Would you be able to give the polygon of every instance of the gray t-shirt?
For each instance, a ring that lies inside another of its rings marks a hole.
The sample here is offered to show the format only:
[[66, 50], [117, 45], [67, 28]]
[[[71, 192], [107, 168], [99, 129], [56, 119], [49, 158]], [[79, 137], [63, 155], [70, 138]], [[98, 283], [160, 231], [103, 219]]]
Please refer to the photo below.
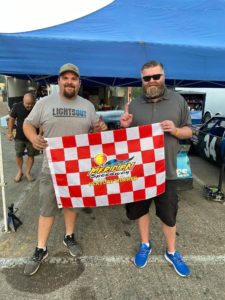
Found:
[[[191, 120], [189, 111], [188, 106], [186, 102], [182, 96], [178, 94], [173, 91], [166, 89], [164, 94], [159, 102], [151, 102], [143, 95], [133, 100], [129, 106], [129, 113], [133, 114], [133, 121], [131, 126], [135, 126], [156, 123], [161, 122], [165, 120], [169, 120], [173, 121], [176, 127], [191, 126]], [[172, 180], [177, 179], [176, 169], [177, 167], [177, 158], [176, 158], [178, 150], [179, 140], [175, 137], [168, 133], [165, 133], [165, 149], [166, 171], [166, 180]]]
[[[91, 102], [79, 96], [76, 97], [75, 100], [68, 100], [55, 93], [46, 97], [45, 97], [38, 101], [29, 115], [24, 122], [32, 124], [36, 128], [42, 127], [44, 133], [44, 137], [56, 137], [88, 133], [89, 131], [95, 124], [98, 121], [99, 117], [96, 113], [94, 106]], [[44, 150], [44, 158], [42, 171], [49, 173], [48, 163], [46, 157]]]

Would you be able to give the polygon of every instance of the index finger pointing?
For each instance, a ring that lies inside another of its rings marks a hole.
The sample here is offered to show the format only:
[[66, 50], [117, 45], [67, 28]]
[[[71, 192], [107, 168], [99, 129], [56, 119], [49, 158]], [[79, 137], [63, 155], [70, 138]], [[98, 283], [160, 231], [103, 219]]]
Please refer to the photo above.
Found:
[[129, 103], [126, 103], [125, 105], [124, 112], [129, 114]]

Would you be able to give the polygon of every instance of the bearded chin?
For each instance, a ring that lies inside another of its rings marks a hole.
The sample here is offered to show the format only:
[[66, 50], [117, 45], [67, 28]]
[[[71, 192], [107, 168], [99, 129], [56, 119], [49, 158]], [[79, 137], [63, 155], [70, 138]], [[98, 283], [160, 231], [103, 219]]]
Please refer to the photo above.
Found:
[[75, 97], [76, 96], [76, 92], [74, 91], [69, 93], [65, 91], [64, 90], [63, 96], [66, 98], [71, 99]]
[[148, 87], [145, 89], [145, 93], [146, 97], [151, 98], [157, 98], [162, 96], [164, 92], [165, 88], [164, 85], [159, 85], [161, 86], [157, 85], [159, 86], [154, 86]]

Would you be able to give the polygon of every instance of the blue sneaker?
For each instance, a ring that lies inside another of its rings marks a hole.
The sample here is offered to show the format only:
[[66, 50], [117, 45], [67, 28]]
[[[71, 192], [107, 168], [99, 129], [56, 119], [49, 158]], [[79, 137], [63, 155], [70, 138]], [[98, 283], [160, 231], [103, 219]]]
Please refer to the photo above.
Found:
[[136, 267], [143, 268], [147, 265], [149, 255], [151, 254], [152, 248], [151, 242], [149, 240], [149, 247], [145, 244], [141, 243], [138, 251], [132, 260], [132, 261]]
[[183, 277], [186, 277], [190, 275], [190, 271], [188, 267], [183, 260], [179, 252], [177, 251], [175, 251], [174, 255], [168, 253], [167, 249], [164, 256], [167, 261], [171, 264], [172, 264], [174, 268], [177, 273], [178, 274]]

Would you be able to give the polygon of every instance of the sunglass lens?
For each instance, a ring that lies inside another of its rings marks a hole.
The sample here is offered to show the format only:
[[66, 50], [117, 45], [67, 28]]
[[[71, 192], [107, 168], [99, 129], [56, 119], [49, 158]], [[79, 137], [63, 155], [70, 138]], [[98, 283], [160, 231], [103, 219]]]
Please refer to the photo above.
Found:
[[143, 80], [146, 82], [149, 82], [150, 81], [152, 76], [143, 76]]
[[152, 78], [155, 80], [159, 80], [161, 76], [161, 74], [155, 74], [157, 75], [152, 75]]
[[154, 74], [156, 75], [148, 76], [143, 76], [143, 80], [146, 82], [148, 82], [152, 79], [155, 80], [159, 80], [161, 78], [162, 74]]

